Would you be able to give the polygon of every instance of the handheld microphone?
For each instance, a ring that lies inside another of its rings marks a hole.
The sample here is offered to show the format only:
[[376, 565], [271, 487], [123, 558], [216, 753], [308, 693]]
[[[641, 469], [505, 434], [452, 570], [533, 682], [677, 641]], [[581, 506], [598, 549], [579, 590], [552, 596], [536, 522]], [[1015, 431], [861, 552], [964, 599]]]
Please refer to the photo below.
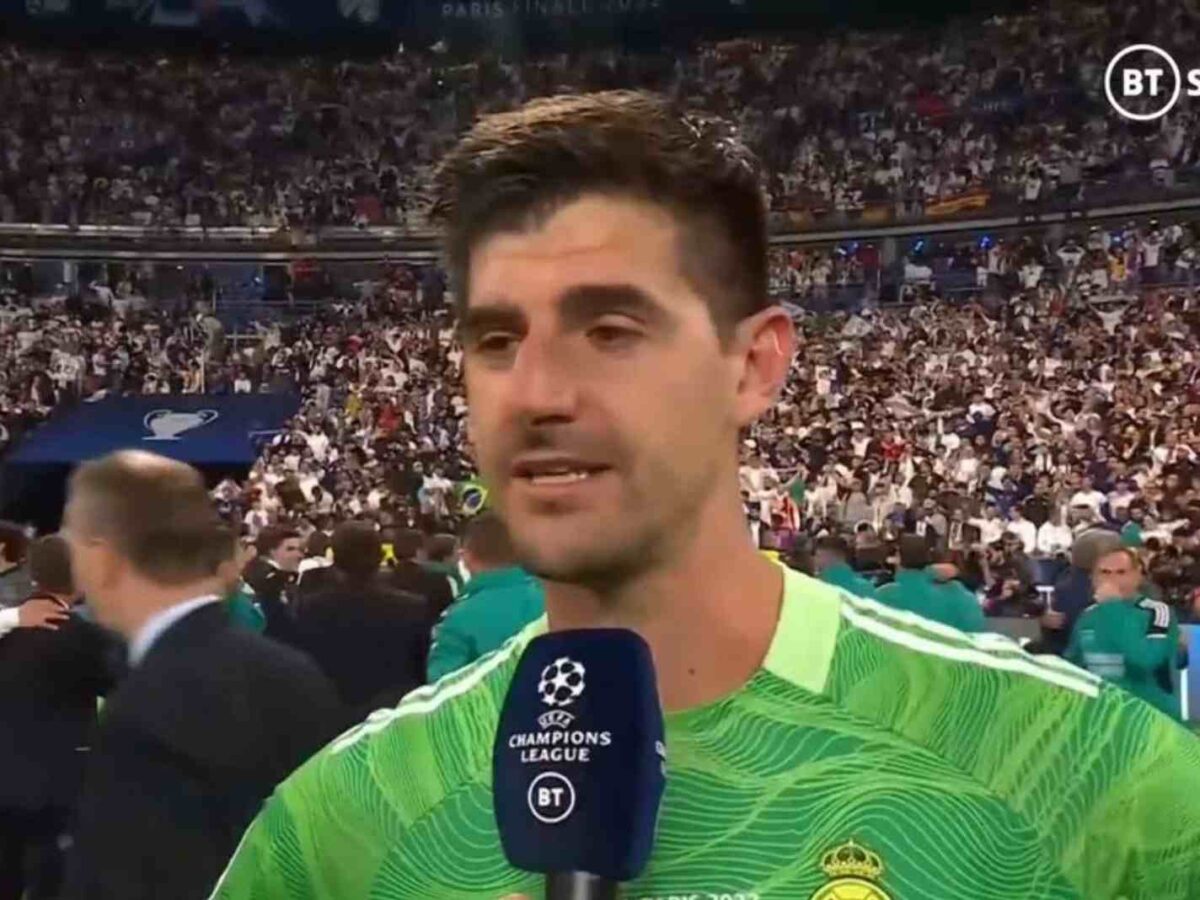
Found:
[[663, 722], [650, 649], [638, 635], [625, 629], [597, 629], [550, 633], [533, 639], [522, 655], [504, 703], [493, 753], [494, 805], [503, 851], [514, 868], [546, 874], [546, 900], [606, 900], [617, 897], [617, 883], [637, 878], [649, 860], [665, 776]]

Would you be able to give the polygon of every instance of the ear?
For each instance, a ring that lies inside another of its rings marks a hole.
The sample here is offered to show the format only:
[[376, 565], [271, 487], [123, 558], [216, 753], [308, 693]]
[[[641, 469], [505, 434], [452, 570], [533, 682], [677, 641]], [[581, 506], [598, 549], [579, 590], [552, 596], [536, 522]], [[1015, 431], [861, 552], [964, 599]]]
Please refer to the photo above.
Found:
[[745, 319], [738, 324], [731, 343], [731, 353], [738, 367], [738, 381], [735, 413], [739, 427], [744, 427], [755, 421], [777, 401], [786, 379], [796, 346], [795, 328], [789, 314], [781, 306], [772, 306]]
[[79, 550], [79, 565], [89, 573], [88, 580], [94, 588], [109, 589], [121, 581], [123, 561], [119, 553], [109, 544], [103, 540], [93, 539], [86, 542]]

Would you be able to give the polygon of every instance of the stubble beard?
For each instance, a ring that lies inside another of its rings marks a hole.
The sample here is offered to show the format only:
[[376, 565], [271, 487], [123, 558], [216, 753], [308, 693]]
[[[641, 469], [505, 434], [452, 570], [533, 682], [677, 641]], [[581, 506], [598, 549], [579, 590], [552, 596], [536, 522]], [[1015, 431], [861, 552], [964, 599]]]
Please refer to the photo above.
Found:
[[543, 580], [581, 587], [601, 595], [614, 596], [625, 585], [670, 560], [677, 548], [698, 528], [701, 511], [705, 506], [712, 482], [708, 474], [693, 473], [692, 480], [681, 482], [661, 472], [659, 484], [672, 484], [673, 490], [654, 492], [657, 497], [638, 490], [610, 520], [575, 524], [567, 519], [553, 529], [570, 535], [570, 542], [556, 541], [552, 544], [540, 539], [537, 533], [545, 530], [537, 527], [523, 529], [510, 519], [510, 531], [517, 556], [526, 570]]

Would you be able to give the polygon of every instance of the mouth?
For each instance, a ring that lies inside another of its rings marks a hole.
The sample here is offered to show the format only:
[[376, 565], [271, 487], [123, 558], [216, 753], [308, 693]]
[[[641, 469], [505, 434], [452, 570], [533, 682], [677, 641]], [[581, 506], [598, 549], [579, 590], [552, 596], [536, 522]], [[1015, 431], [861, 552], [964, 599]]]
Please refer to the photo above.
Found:
[[609, 466], [580, 459], [561, 456], [557, 457], [527, 457], [516, 461], [512, 467], [512, 478], [533, 487], [543, 487], [547, 488], [568, 487], [585, 483], [610, 470]]

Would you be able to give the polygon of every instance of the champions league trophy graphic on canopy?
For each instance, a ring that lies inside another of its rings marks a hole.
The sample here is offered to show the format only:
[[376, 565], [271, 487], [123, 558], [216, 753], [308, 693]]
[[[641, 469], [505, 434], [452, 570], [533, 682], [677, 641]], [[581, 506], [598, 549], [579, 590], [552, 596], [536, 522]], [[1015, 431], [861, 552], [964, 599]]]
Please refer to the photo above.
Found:
[[142, 439], [148, 441], [173, 441], [180, 440], [180, 434], [208, 424], [217, 419], [219, 414], [216, 410], [209, 409], [190, 411], [176, 411], [160, 408], [149, 413], [144, 417], [144, 425], [151, 434]]

